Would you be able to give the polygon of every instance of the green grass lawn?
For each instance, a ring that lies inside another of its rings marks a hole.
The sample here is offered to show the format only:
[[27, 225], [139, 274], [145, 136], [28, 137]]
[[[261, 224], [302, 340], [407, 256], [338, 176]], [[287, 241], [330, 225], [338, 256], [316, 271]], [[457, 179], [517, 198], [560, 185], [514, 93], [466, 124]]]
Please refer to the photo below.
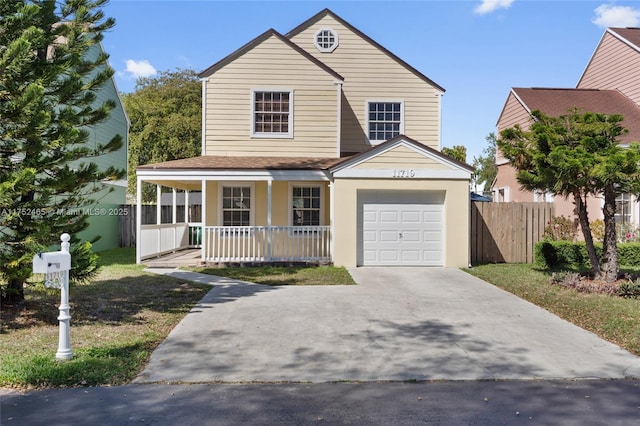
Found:
[[551, 273], [537, 268], [533, 265], [523, 264], [489, 264], [466, 269], [466, 272], [493, 284], [549, 311], [564, 319], [596, 334], [604, 339], [623, 347], [636, 355], [640, 355], [640, 299], [626, 299], [621, 297], [579, 292], [573, 289], [550, 284]]
[[259, 267], [235, 267], [213, 268], [191, 268], [192, 271], [208, 274], [266, 285], [351, 285], [355, 283], [346, 268], [329, 266], [309, 267], [291, 267], [269, 266], [261, 266]]
[[123, 384], [129, 382], [142, 370], [154, 348], [167, 336], [170, 331], [211, 287], [143, 272], [144, 266], [135, 265], [135, 251], [131, 249], [117, 249], [100, 253], [100, 271], [97, 277], [89, 284], [73, 285], [70, 290], [71, 320], [71, 344], [74, 355], [72, 360], [59, 362], [54, 359], [58, 344], [58, 306], [60, 302], [60, 291], [45, 288], [41, 283], [33, 283], [25, 288], [26, 302], [19, 306], [4, 306], [0, 314], [0, 386], [22, 389], [46, 387], [63, 387]]

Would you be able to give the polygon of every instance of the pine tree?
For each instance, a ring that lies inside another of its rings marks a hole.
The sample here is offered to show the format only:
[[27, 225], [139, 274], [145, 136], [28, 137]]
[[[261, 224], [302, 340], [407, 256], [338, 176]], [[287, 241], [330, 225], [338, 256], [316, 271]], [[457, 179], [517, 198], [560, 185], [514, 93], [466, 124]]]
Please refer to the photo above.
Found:
[[4, 285], [3, 299], [14, 302], [24, 299], [24, 284], [31, 274], [31, 261], [34, 254], [59, 243], [59, 235], [64, 232], [74, 235], [87, 227], [87, 217], [81, 214], [69, 214], [93, 203], [92, 195], [104, 190], [103, 181], [124, 178], [125, 171], [112, 168], [102, 170], [91, 160], [118, 149], [123, 145], [123, 134], [95, 145], [87, 144], [91, 128], [105, 120], [116, 104], [112, 102], [98, 103], [95, 92], [114, 74], [107, 62], [108, 56], [100, 50], [99, 55], [88, 55], [91, 49], [98, 48], [104, 31], [113, 27], [114, 19], [105, 18], [102, 8], [108, 0], [5, 0], [0, 3], [0, 263], [0, 283]]

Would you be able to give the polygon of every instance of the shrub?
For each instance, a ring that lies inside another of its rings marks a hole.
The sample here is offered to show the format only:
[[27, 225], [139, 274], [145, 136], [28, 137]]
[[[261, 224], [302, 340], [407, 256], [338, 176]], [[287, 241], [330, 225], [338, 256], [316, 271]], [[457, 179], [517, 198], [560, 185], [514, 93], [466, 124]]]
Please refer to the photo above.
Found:
[[635, 266], [640, 265], [640, 242], [629, 242], [627, 243], [621, 243], [617, 245], [618, 251], [618, 261], [620, 265]]
[[[585, 243], [583, 242], [559, 241], [542, 241], [537, 243], [534, 248], [534, 256], [536, 265], [549, 269], [567, 268], [584, 268], [590, 265]], [[595, 246], [599, 257], [601, 254], [601, 246]]]
[[544, 231], [543, 238], [552, 241], [575, 241], [577, 234], [577, 224], [570, 218], [563, 216], [554, 216], [547, 224]]
[[84, 241], [76, 244], [72, 244], [70, 252], [71, 252], [71, 262], [70, 281], [77, 284], [86, 283], [92, 280], [98, 274], [98, 261], [99, 257], [97, 253], [92, 252], [92, 244], [88, 241]]
[[635, 281], [629, 280], [627, 282], [620, 284], [618, 291], [618, 295], [622, 297], [629, 298], [640, 298], [640, 279], [636, 279]]
[[[583, 242], [557, 241], [542, 241], [537, 243], [534, 248], [534, 257], [536, 265], [544, 268], [551, 269], [567, 268], [586, 269], [590, 267], [590, 263], [585, 243]], [[640, 265], [640, 243], [621, 243], [617, 245], [618, 253], [618, 265], [635, 266]], [[602, 244], [596, 244], [595, 246], [598, 257], [602, 257]]]

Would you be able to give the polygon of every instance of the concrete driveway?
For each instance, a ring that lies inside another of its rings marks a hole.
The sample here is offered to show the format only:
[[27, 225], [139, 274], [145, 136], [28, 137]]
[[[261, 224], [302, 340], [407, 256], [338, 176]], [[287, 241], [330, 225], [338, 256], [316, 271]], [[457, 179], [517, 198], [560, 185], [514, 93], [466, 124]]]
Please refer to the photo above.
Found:
[[322, 382], [346, 380], [358, 381], [512, 379], [557, 378], [609, 378], [640, 377], [640, 359], [614, 345], [535, 306], [459, 270], [442, 268], [359, 268], [350, 270], [358, 286], [270, 287], [174, 270], [163, 272], [181, 278], [213, 282], [215, 286], [182, 321], [153, 353], [149, 364], [135, 382]]

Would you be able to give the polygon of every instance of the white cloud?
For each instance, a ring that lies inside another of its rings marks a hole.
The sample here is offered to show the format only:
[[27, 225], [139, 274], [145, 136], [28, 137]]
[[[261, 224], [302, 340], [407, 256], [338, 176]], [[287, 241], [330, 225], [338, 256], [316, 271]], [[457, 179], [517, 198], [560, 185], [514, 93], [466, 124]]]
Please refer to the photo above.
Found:
[[131, 76], [135, 78], [145, 77], [149, 77], [157, 74], [157, 70], [146, 60], [142, 60], [138, 61], [130, 59], [126, 60], [126, 72]]
[[483, 15], [500, 9], [506, 9], [510, 7], [514, 0], [482, 0], [482, 3], [473, 10], [477, 14]]
[[640, 9], [635, 9], [629, 6], [601, 5], [594, 10], [596, 17], [591, 21], [595, 24], [603, 28], [612, 27], [637, 27], [640, 23]]

